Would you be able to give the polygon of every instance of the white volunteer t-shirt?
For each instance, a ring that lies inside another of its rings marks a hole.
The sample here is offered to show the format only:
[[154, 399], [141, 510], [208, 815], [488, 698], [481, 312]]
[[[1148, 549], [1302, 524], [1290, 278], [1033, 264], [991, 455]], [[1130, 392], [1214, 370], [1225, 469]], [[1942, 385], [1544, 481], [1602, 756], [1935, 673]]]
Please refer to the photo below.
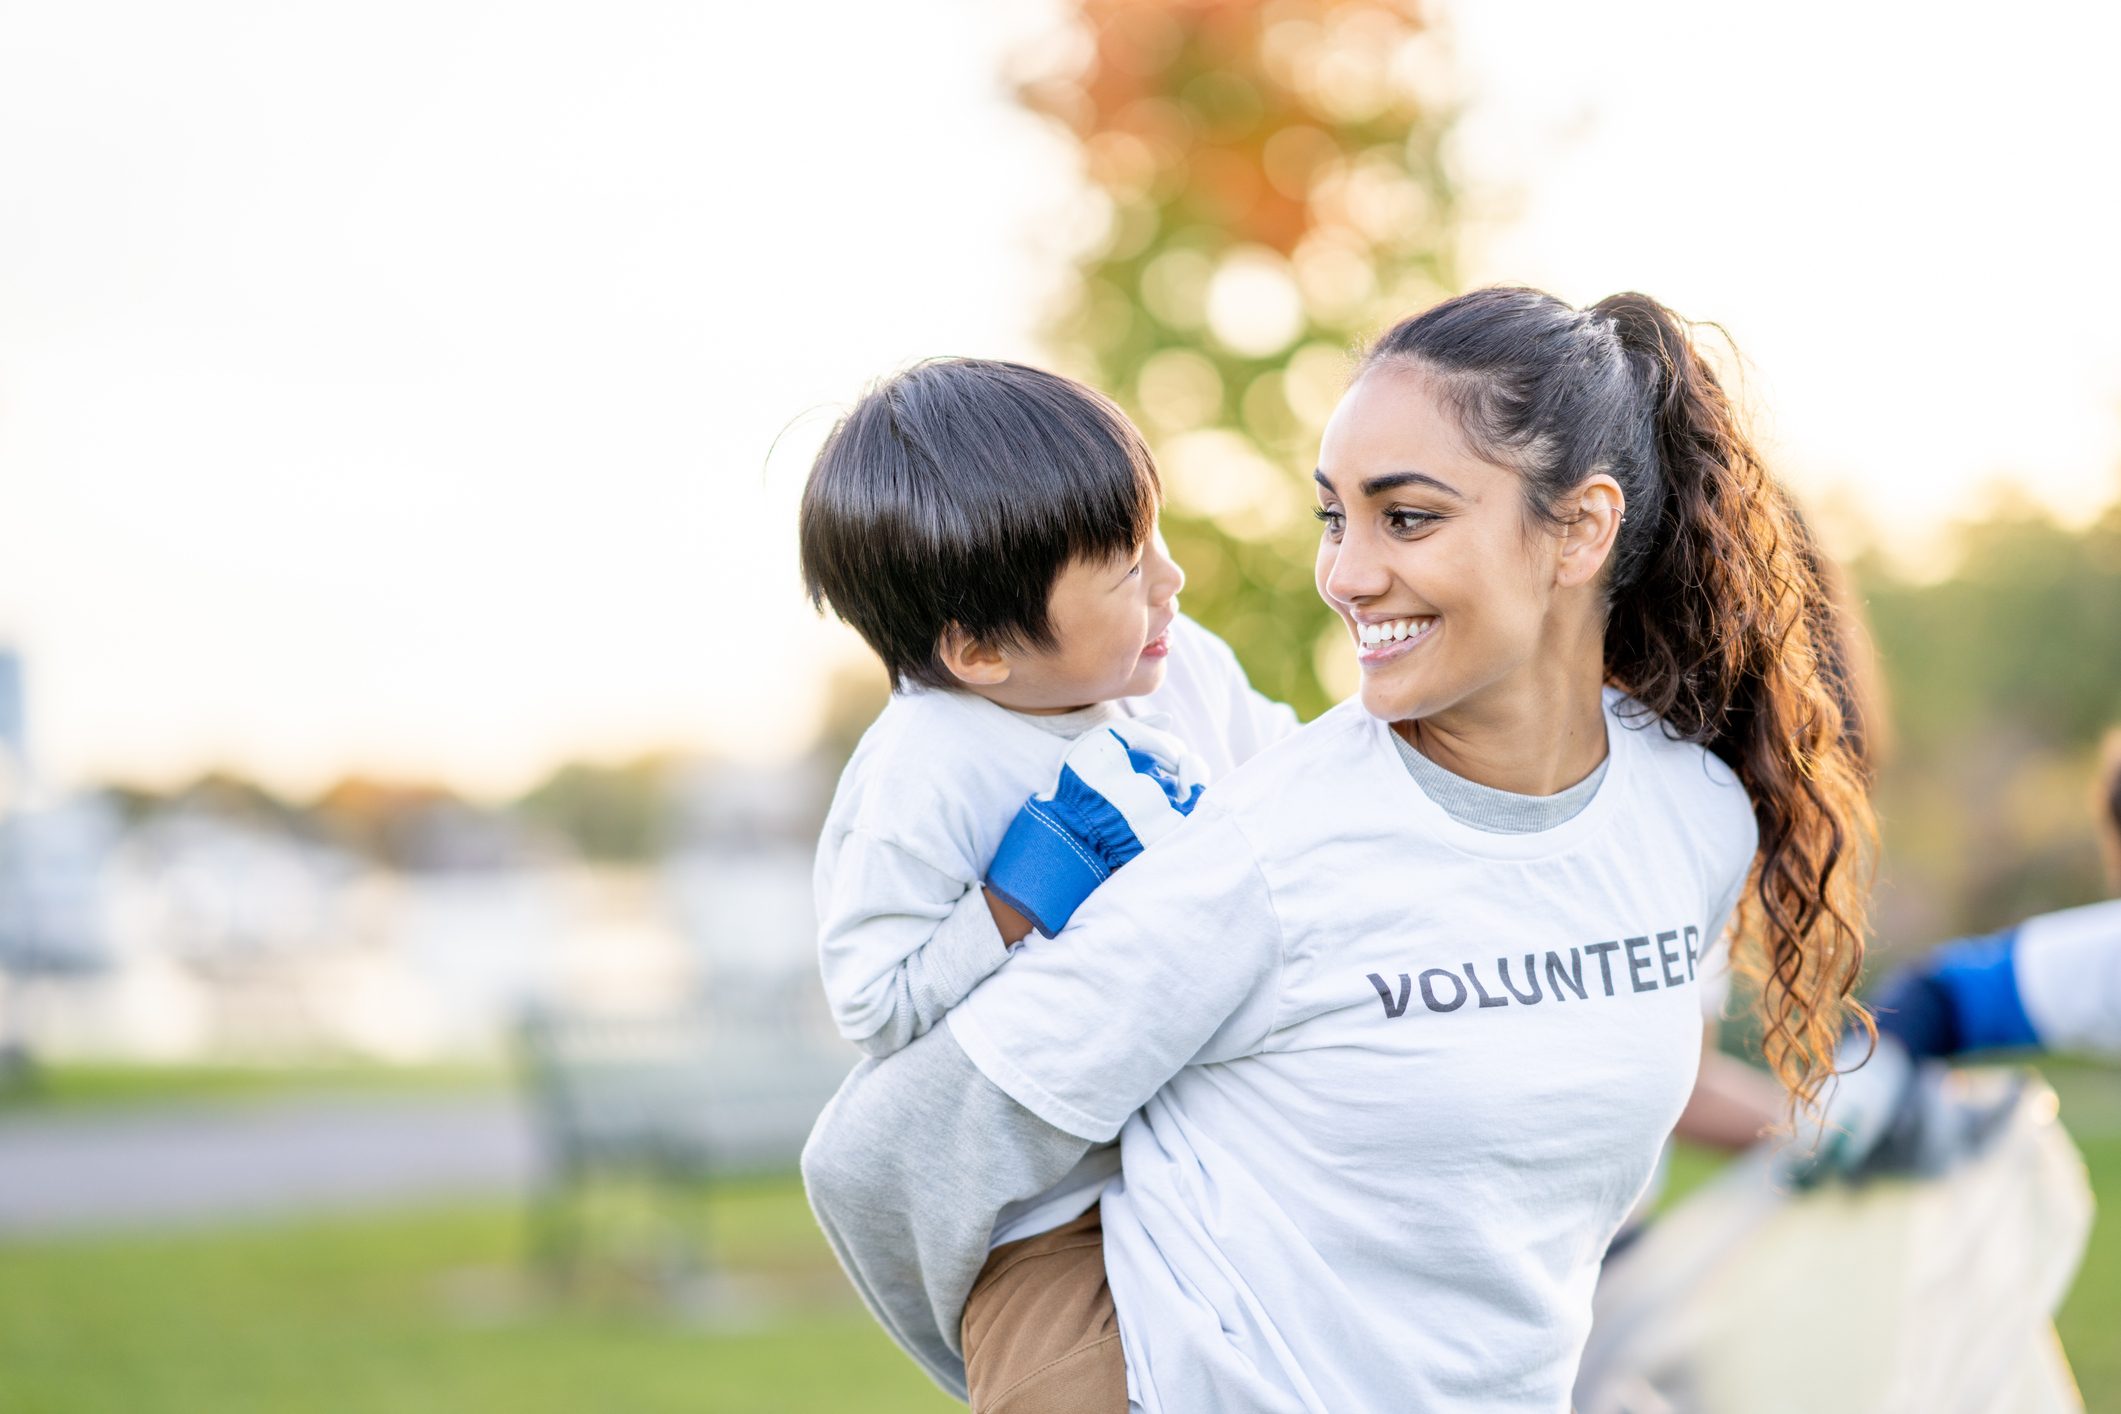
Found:
[[1397, 760], [1387, 727], [1349, 702], [1273, 748], [1212, 790], [1190, 821], [1094, 894], [1056, 944], [1027, 952], [971, 995], [946, 1024], [983, 1073], [1041, 1118], [1088, 1139], [1121, 1134], [1125, 1176], [1105, 1193], [1105, 1249], [1133, 1397], [1147, 1411], [1566, 1411], [1599, 1261], [1688, 1097], [1701, 1047], [1700, 959], [1736, 901], [1757, 841], [1750, 803], [1730, 772], [1698, 747], [1668, 740], [1655, 722], [1626, 727], [1608, 693], [1609, 772], [1579, 815], [1546, 832], [1498, 836], [1457, 823], [1424, 795]]
[[2021, 1001], [2043, 1047], [2055, 1051], [2082, 1051], [2121, 1058], [2121, 900], [2112, 900], [2031, 918], [2018, 926], [2012, 966]]

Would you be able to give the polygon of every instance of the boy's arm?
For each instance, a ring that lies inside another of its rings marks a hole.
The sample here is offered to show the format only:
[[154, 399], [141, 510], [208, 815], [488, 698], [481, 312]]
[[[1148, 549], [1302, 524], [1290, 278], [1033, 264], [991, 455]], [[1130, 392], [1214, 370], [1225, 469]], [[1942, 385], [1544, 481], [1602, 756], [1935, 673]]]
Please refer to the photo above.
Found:
[[982, 886], [971, 886], [921, 860], [893, 842], [855, 830], [841, 843], [833, 889], [819, 937], [826, 994], [841, 1034], [870, 1056], [890, 1055], [924, 1033], [1007, 958], [1010, 941]]
[[1141, 722], [1121, 728], [1097, 728], [1070, 745], [1053, 792], [1028, 801], [991, 861], [987, 886], [969, 886], [891, 841], [856, 829], [841, 840], [821, 943], [823, 978], [841, 1033], [872, 1057], [891, 1054], [926, 1032], [1006, 958], [1008, 949], [1036, 926], [1049, 937], [1058, 931], [1077, 902], [1148, 843], [1181, 822], [1201, 793], [1181, 744]]
[[817, 1122], [801, 1158], [805, 1185], [821, 1228], [867, 1306], [892, 1337], [943, 1388], [961, 1400], [967, 1398], [960, 1332], [964, 1302], [986, 1258], [995, 1220], [1005, 1205], [1043, 1192], [1064, 1177], [1091, 1146], [1019, 1106], [974, 1066], [946, 1027], [931, 1031], [887, 1061], [859, 1064]]

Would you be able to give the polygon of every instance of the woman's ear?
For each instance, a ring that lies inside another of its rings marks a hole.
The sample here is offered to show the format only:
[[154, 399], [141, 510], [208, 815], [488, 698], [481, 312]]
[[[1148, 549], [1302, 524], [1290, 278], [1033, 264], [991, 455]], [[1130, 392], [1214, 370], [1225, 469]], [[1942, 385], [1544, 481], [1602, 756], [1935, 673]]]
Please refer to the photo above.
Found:
[[1562, 541], [1556, 574], [1559, 586], [1572, 587], [1591, 583], [1608, 560], [1625, 516], [1625, 498], [1615, 478], [1602, 473], [1590, 477], [1577, 492], [1574, 512], [1562, 527]]
[[939, 649], [939, 656], [945, 668], [964, 684], [973, 687], [993, 687], [1004, 683], [1010, 677], [1010, 666], [1007, 656], [998, 649], [973, 638], [954, 623], [945, 629]]

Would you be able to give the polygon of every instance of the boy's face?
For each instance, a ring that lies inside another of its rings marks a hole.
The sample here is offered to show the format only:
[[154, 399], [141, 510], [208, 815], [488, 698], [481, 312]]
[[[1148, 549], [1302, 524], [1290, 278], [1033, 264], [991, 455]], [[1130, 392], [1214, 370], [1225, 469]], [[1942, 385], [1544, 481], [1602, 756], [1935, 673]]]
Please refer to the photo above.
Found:
[[1004, 707], [1037, 714], [1060, 713], [1105, 701], [1152, 692], [1164, 682], [1168, 637], [1185, 577], [1157, 532], [1135, 555], [1094, 562], [1081, 559], [1071, 563], [1056, 580], [1049, 599], [1049, 616], [1055, 642], [1048, 650], [1011, 649], [1002, 655], [1009, 671], [1003, 681], [973, 688]]

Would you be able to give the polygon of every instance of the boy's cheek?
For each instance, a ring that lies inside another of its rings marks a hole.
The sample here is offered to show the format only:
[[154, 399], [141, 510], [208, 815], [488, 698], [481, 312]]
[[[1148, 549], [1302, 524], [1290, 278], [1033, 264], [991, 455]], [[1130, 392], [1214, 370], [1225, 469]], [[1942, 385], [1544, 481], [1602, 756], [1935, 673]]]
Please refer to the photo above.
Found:
[[1155, 691], [1162, 686], [1166, 675], [1166, 664], [1163, 658], [1143, 659], [1129, 683], [1128, 696], [1141, 696]]

